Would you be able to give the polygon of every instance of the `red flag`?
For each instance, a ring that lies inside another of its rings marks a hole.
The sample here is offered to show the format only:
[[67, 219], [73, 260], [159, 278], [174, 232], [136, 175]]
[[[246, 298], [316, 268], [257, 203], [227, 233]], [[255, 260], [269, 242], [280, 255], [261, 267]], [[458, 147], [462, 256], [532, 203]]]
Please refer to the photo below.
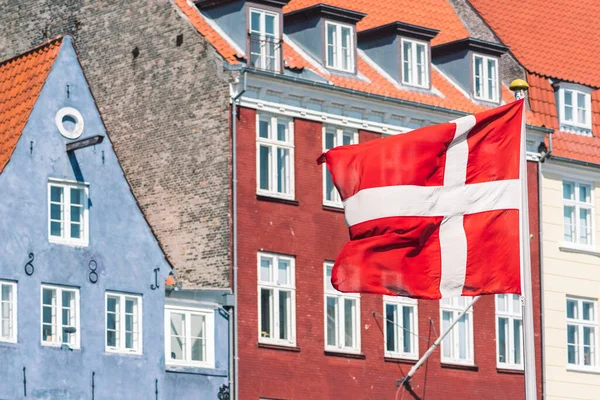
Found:
[[350, 233], [350, 240], [343, 248], [337, 258], [332, 273], [332, 286], [343, 292], [378, 293], [428, 299], [498, 293], [521, 293], [520, 267], [521, 253], [520, 212], [523, 199], [521, 177], [523, 100], [446, 123], [356, 145], [337, 147], [320, 156], [318, 163], [326, 162], [334, 183], [344, 202], [346, 220]]

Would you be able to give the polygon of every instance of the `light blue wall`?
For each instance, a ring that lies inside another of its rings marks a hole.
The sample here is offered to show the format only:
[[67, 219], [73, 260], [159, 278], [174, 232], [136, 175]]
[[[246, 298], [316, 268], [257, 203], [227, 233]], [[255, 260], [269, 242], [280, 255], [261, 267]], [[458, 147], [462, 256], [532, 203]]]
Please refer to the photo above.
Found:
[[246, 43], [248, 31], [247, 29], [245, 0], [240, 0], [232, 2], [227, 2], [219, 6], [210, 8], [207, 10], [203, 10], [202, 13], [215, 21], [221, 29], [237, 43], [242, 49], [246, 49]]
[[[0, 279], [16, 281], [18, 285], [18, 344], [0, 343], [0, 399], [17, 399], [23, 397], [23, 368], [26, 368], [27, 398], [44, 399], [91, 399], [92, 372], [95, 372], [95, 399], [155, 399], [155, 380], [158, 380], [159, 399], [166, 399], [164, 347], [164, 281], [170, 269], [130, 190], [106, 133], [74, 51], [70, 37], [66, 38], [11, 159], [0, 175], [0, 241], [3, 247], [0, 262]], [[48, 178], [89, 182], [89, 246], [81, 247], [48, 243]], [[40, 285], [46, 283], [80, 288], [80, 348], [72, 351], [42, 346], [40, 327]], [[138, 294], [142, 296], [143, 314], [143, 354], [137, 356], [105, 353], [105, 294], [107, 290]], [[54, 122], [55, 113], [65, 105], [79, 109], [85, 121], [85, 129], [80, 139], [97, 135], [105, 135], [104, 143], [75, 151], [75, 157], [69, 158], [64, 147], [69, 141], [60, 135]], [[95, 285], [89, 281], [89, 260], [96, 260], [99, 279]], [[23, 270], [30, 252], [34, 254], [34, 274], [28, 277]], [[150, 285], [155, 282], [153, 268], [160, 268], [158, 290], [151, 290]], [[67, 84], [70, 94], [67, 99]]]
[[288, 35], [292, 40], [311, 56], [320, 62], [325, 65], [323, 46], [325, 38], [323, 37], [324, 31], [324, 21], [321, 16], [313, 16], [306, 19], [298, 19], [292, 22], [284, 21], [284, 33]]
[[364, 50], [367, 55], [374, 61], [385, 71], [398, 82], [401, 82], [400, 69], [400, 61], [401, 57], [399, 44], [401, 39], [395, 34], [396, 33], [376, 38], [370, 38], [367, 40], [359, 40], [358, 44], [360, 49]]
[[433, 58], [432, 62], [438, 67], [466, 92], [471, 94], [472, 90], [472, 86], [471, 82], [472, 78], [471, 73], [471, 52], [467, 49], [456, 52], [449, 53], [439, 56]]

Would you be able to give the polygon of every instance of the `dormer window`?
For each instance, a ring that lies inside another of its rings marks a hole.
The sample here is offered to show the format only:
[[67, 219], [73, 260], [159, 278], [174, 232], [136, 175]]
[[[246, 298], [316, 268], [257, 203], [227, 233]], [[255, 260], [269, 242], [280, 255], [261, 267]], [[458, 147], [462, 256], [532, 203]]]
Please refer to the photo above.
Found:
[[561, 128], [585, 130], [591, 130], [591, 97], [589, 91], [580, 90], [570, 86], [565, 88], [562, 84], [559, 93], [559, 113]]
[[427, 43], [413, 40], [402, 39], [402, 83], [407, 85], [427, 88], [429, 85], [429, 65]]
[[354, 72], [354, 52], [353, 27], [348, 25], [326, 21], [326, 64], [328, 68], [349, 72]]
[[473, 86], [475, 99], [493, 102], [499, 102], [499, 83], [498, 62], [497, 58], [477, 54], [473, 54], [473, 77], [474, 81]]
[[250, 17], [249, 28], [250, 65], [255, 68], [278, 72], [280, 71], [280, 32], [279, 23], [280, 15], [277, 13], [254, 8], [250, 8], [249, 13]]

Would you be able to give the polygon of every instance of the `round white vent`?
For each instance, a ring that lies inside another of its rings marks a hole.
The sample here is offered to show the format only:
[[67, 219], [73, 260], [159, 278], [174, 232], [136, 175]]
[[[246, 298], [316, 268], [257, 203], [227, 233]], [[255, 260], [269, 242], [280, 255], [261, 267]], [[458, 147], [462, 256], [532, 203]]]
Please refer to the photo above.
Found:
[[69, 139], [76, 139], [82, 135], [84, 127], [84, 122], [83, 118], [81, 114], [77, 109], [70, 107], [64, 107], [58, 111], [55, 118], [55, 122], [60, 134]]

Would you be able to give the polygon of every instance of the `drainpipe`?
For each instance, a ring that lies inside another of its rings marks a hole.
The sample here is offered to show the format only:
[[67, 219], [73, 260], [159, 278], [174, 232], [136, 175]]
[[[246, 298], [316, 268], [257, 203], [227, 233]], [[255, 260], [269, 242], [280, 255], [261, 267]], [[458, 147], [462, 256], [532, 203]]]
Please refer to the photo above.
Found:
[[545, 353], [545, 340], [544, 317], [544, 291], [543, 256], [543, 219], [542, 185], [543, 176], [542, 171], [542, 166], [545, 161], [550, 158], [553, 149], [552, 142], [552, 133], [548, 133], [549, 146], [546, 152], [539, 158], [538, 163], [538, 219], [539, 231], [538, 235], [539, 245], [540, 284], [540, 315], [541, 349], [542, 379], [542, 399], [546, 399], [546, 376]]
[[237, 221], [237, 140], [237, 102], [246, 91], [247, 74], [244, 70], [243, 75], [243, 89], [231, 98], [232, 104], [232, 170], [232, 220], [233, 230], [232, 234], [233, 242], [233, 279], [234, 283], [233, 287], [234, 299], [234, 333], [233, 337], [234, 343], [233, 359], [234, 369], [234, 394], [233, 399], [238, 400], [238, 383], [239, 379], [238, 372], [238, 362], [239, 358], [238, 349], [238, 316], [239, 312], [238, 307], [238, 276]]

